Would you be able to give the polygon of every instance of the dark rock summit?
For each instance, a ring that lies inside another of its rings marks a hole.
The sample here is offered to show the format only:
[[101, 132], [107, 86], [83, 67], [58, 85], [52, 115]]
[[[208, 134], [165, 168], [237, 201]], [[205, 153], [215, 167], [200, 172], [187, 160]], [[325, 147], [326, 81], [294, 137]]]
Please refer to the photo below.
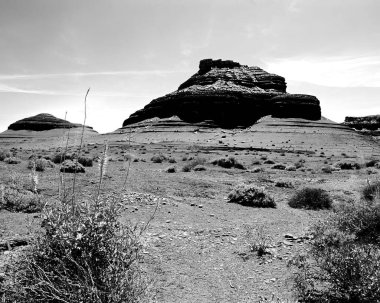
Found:
[[[42, 113], [35, 116], [30, 117], [17, 121], [9, 126], [7, 130], [23, 130], [38, 131], [42, 131], [61, 128], [65, 129], [74, 128], [79, 128], [83, 126], [80, 124], [75, 124], [63, 119], [56, 118], [56, 117], [50, 114]], [[92, 129], [92, 127], [86, 126], [86, 129]]]
[[253, 125], [260, 118], [269, 115], [280, 118], [302, 118], [312, 120], [319, 120], [321, 116], [319, 101], [316, 97], [302, 94], [290, 94], [286, 92], [286, 83], [283, 77], [269, 73], [256, 66], [249, 67], [230, 60], [219, 60], [205, 59], [200, 61], [199, 71], [179, 86], [178, 90], [152, 101], [142, 109], [136, 112], [123, 122], [123, 127], [151, 118], [168, 118], [172, 116], [177, 116], [185, 122], [194, 123], [205, 121], [211, 121], [217, 126], [225, 128], [246, 127]]
[[352, 128], [354, 128], [358, 130], [368, 130], [372, 131], [380, 129], [380, 115], [370, 115], [372, 116], [356, 117], [346, 117], [344, 122], [343, 124]]

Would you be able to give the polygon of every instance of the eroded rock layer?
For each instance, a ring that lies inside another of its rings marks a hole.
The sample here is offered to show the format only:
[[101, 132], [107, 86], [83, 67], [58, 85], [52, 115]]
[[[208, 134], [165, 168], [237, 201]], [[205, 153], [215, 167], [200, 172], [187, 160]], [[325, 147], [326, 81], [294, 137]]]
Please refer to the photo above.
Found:
[[244, 127], [252, 125], [263, 116], [271, 115], [281, 118], [303, 118], [313, 120], [321, 119], [321, 113], [319, 101], [316, 97], [302, 94], [290, 94], [286, 92], [286, 83], [283, 77], [269, 73], [256, 66], [251, 67], [228, 60], [218, 60], [206, 59], [200, 61], [199, 71], [189, 79], [179, 86], [178, 90], [152, 101], [142, 109], [136, 112], [123, 122], [123, 127], [151, 118], [167, 118], [173, 116], [177, 116], [184, 121], [192, 123], [212, 120], [218, 126], [227, 128]]
[[356, 117], [346, 117], [344, 123], [346, 125], [352, 128], [354, 128], [358, 130], [370, 130], [372, 131], [380, 129], [380, 115], [370, 115], [372, 116]]
[[[42, 113], [35, 116], [30, 117], [17, 121], [9, 126], [7, 130], [23, 130], [38, 131], [42, 131], [63, 128], [61, 129], [77, 128], [82, 127], [82, 125], [73, 123], [63, 119], [60, 119], [50, 114]], [[92, 127], [86, 126], [87, 129], [92, 129]]]

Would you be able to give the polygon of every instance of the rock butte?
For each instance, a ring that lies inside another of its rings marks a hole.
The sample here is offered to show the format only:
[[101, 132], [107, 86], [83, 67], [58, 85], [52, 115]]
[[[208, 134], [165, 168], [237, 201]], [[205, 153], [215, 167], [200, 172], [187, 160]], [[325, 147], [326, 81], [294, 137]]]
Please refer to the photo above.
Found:
[[[12, 130], [17, 131], [21, 130], [38, 131], [43, 131], [55, 129], [63, 129], [78, 128], [82, 128], [82, 124], [75, 124], [63, 119], [60, 119], [50, 114], [45, 113], [41, 113], [41, 114], [23, 119], [11, 124], [8, 128], [8, 130]], [[85, 126], [86, 129], [92, 130], [92, 127]]]
[[372, 116], [356, 117], [347, 117], [345, 118], [345, 122], [343, 124], [356, 129], [359, 130], [363, 130], [361, 129], [368, 130], [372, 130], [372, 131], [380, 129], [380, 115], [370, 115]]
[[205, 59], [200, 61], [198, 72], [179, 86], [178, 90], [152, 101], [142, 109], [136, 112], [123, 122], [123, 127], [151, 118], [168, 118], [176, 115], [183, 121], [191, 123], [204, 122], [209, 122], [213, 125], [224, 128], [249, 127], [262, 117], [270, 115], [280, 118], [302, 118], [310, 120], [319, 120], [321, 116], [321, 111], [318, 99], [314, 96], [302, 94], [290, 94], [286, 92], [286, 83], [283, 77], [269, 73], [256, 66], [249, 67], [230, 60], [219, 60]]

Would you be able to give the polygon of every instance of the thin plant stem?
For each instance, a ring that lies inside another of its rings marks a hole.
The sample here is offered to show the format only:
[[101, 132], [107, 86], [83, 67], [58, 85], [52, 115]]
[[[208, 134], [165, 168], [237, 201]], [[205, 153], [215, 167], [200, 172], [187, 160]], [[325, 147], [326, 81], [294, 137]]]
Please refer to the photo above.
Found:
[[72, 199], [73, 213], [75, 210], [75, 189], [76, 185], [77, 169], [78, 162], [79, 158], [82, 148], [83, 143], [84, 133], [85, 126], [87, 113], [86, 114], [87, 108], [87, 97], [90, 90], [90, 88], [88, 88], [88, 89], [85, 96], [84, 103], [84, 123], [83, 121], [81, 136], [80, 143], [76, 159], [76, 163], [74, 163], [75, 170], [74, 171], [73, 185], [72, 194]]

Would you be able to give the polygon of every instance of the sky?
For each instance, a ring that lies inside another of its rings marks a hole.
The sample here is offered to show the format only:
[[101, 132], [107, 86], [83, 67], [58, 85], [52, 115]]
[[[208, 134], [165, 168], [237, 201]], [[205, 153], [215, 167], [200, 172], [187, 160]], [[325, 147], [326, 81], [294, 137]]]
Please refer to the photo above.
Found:
[[258, 66], [271, 73], [278, 74], [286, 78], [289, 92], [315, 95], [320, 100], [323, 116], [340, 123], [346, 116], [360, 116], [380, 113], [380, 0], [374, 0], [64, 0], [0, 0], [0, 132], [6, 130], [10, 124], [20, 119], [42, 113], [49, 113], [61, 118], [77, 123], [84, 123], [84, 97], [89, 87], [90, 91], [87, 100], [87, 123], [100, 133], [115, 131], [129, 115], [148, 104], [151, 100], [171, 92], [198, 70], [199, 61], [204, 58], [229, 59], [251, 66]]

